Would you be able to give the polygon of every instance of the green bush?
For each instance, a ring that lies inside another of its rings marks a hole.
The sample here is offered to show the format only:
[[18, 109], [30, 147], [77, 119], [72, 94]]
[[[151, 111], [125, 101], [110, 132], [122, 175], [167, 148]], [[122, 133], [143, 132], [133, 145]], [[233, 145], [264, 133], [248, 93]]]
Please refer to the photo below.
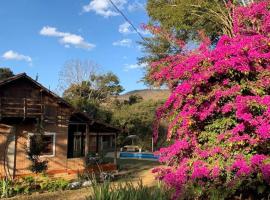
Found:
[[46, 178], [48, 179], [44, 179], [40, 184], [40, 189], [43, 191], [47, 191], [52, 192], [60, 190], [64, 190], [67, 189], [69, 182], [63, 179], [59, 179], [53, 180]]
[[168, 190], [162, 185], [151, 187], [144, 186], [141, 181], [137, 184], [133, 184], [135, 183], [129, 182], [121, 183], [116, 186], [107, 182], [106, 182], [102, 184], [94, 184], [92, 190], [93, 190], [92, 195], [91, 195], [86, 199], [89, 200], [166, 200], [171, 198], [171, 192]]
[[0, 180], [0, 194], [1, 198], [5, 198], [9, 197], [12, 192], [11, 181], [10, 181], [7, 179], [4, 179]]
[[22, 180], [13, 181], [6, 179], [4, 179], [0, 180], [0, 198], [5, 198], [14, 196], [20, 194], [30, 194], [33, 192], [43, 192], [47, 191], [50, 192], [67, 189], [68, 187], [69, 182], [63, 179], [51, 179], [47, 177], [44, 177], [35, 179], [35, 178], [31, 176], [28, 176], [21, 179]]

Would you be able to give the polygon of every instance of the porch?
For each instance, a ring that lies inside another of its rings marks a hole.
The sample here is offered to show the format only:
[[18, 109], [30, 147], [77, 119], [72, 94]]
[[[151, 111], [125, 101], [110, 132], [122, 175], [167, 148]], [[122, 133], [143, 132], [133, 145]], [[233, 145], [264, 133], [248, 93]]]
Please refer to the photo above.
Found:
[[107, 153], [114, 154], [114, 164], [116, 164], [117, 158], [117, 147], [116, 143], [117, 133], [120, 131], [115, 128], [111, 127], [106, 124], [95, 121], [88, 123], [83, 122], [84, 118], [80, 121], [73, 116], [69, 122], [68, 131], [67, 154], [67, 159], [84, 158], [88, 159], [92, 157], [103, 157]]

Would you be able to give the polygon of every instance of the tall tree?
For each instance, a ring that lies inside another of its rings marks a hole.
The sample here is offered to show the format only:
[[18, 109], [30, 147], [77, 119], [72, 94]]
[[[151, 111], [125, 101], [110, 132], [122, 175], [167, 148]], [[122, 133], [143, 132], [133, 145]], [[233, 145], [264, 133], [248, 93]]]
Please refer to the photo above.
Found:
[[14, 76], [14, 75], [13, 71], [9, 68], [2, 67], [1, 69], [0, 67], [0, 81], [10, 77]]
[[118, 77], [114, 74], [110, 72], [106, 74], [103, 74], [97, 75], [93, 74], [91, 75], [90, 80], [83, 81], [80, 83], [75, 83], [71, 84], [69, 88], [64, 91], [63, 96], [64, 98], [72, 100], [73, 99], [80, 98], [97, 103], [97, 104], [105, 102], [109, 97], [118, 95], [123, 91], [123, 87], [120, 84]]
[[[163, 31], [167, 32], [175, 37], [184, 41], [194, 41], [194, 44], [201, 39], [198, 33], [202, 30], [208, 38], [209, 37], [212, 43], [216, 43], [221, 35], [225, 34], [231, 37], [233, 34], [233, 27], [232, 12], [235, 6], [235, 5], [242, 4], [246, 5], [253, 1], [241, 0], [236, 0], [232, 1], [224, 0], [148, 0], [147, 5], [147, 11], [150, 18], [149, 25], [159, 25]], [[144, 54], [139, 60], [139, 63], [144, 63], [148, 64], [161, 59], [169, 55], [175, 54], [182, 50], [180, 47], [161, 35], [155, 35], [150, 38], [145, 38], [145, 41], [139, 42], [143, 48]], [[150, 85], [155, 85], [155, 82], [151, 81], [148, 76], [149, 74], [149, 65], [146, 64], [144, 82]]]
[[75, 60], [70, 60], [66, 61], [63, 67], [59, 73], [59, 78], [58, 89], [60, 93], [63, 92], [72, 85], [78, 85], [82, 83], [84, 81], [89, 81], [94, 74], [96, 74], [99, 67], [98, 66], [95, 62], [88, 60], [83, 61], [78, 59], [73, 59]]
[[108, 97], [113, 96], [117, 96], [122, 92], [124, 91], [123, 87], [120, 84], [119, 78], [114, 74], [111, 72], [109, 72], [105, 74], [97, 74], [92, 75], [91, 80], [93, 89], [96, 91], [97, 91], [97, 98], [101, 101], [103, 101], [107, 99]]
[[230, 8], [227, 4], [227, 0], [164, 0], [149, 0], [147, 4], [147, 11], [150, 17], [150, 19], [153, 23], [157, 23], [167, 30], [172, 31], [177, 31], [178, 37], [185, 40], [191, 38], [196, 37], [199, 30], [204, 30], [207, 35], [213, 39], [215, 39], [218, 35], [223, 34], [227, 35], [232, 36], [232, 20], [230, 10], [231, 12]]
[[[234, 14], [234, 36], [230, 37], [226, 35], [221, 36], [214, 50], [208, 43], [202, 43], [198, 49], [177, 55], [173, 55], [153, 65], [153, 69], [158, 65], [161, 69], [152, 74], [152, 79], [173, 80], [178, 81], [166, 103], [156, 112], [157, 119], [166, 118], [169, 122], [167, 138], [174, 143], [168, 147], [160, 149], [160, 161], [168, 166], [157, 170], [159, 178], [175, 190], [177, 197], [181, 195], [181, 199], [236, 199], [239, 194], [239, 199], [267, 199], [270, 194], [270, 91], [269, 83], [270, 79], [270, 37], [269, 33], [270, 27], [270, 1], [266, 0], [259, 3], [254, 3], [247, 7], [236, 7]], [[153, 135], [157, 136], [157, 128]]]
[[109, 121], [111, 116], [110, 112], [102, 107], [101, 104], [106, 103], [112, 97], [117, 96], [124, 90], [119, 81], [118, 77], [110, 72], [105, 74], [91, 74], [90, 80], [86, 80], [79, 83], [74, 83], [69, 86], [63, 93], [63, 97], [78, 109], [82, 111], [86, 112], [93, 117], [105, 121]]

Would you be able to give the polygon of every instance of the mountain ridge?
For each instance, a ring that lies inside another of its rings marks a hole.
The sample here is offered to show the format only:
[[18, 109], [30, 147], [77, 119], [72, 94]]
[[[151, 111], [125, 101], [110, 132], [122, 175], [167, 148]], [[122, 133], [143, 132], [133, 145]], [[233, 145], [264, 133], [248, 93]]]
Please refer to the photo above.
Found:
[[141, 96], [144, 100], [164, 100], [169, 97], [170, 91], [166, 89], [143, 89], [141, 90], [136, 90], [130, 91], [124, 94], [118, 96], [118, 99], [121, 100], [128, 100], [131, 95], [137, 95]]

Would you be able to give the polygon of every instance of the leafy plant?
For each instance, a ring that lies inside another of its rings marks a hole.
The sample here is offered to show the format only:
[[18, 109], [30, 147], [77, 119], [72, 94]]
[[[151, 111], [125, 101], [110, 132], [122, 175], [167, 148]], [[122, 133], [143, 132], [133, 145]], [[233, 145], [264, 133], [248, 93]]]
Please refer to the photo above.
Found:
[[171, 195], [171, 193], [167, 188], [162, 185], [151, 187], [144, 186], [141, 181], [137, 184], [135, 184], [131, 182], [126, 182], [115, 185], [110, 184], [110, 182], [105, 182], [102, 184], [94, 184], [92, 190], [93, 194], [88, 197], [87, 200], [141, 200], [145, 199], [150, 200], [163, 200], [170, 199]]
[[10, 196], [12, 191], [11, 185], [11, 181], [7, 179], [4, 179], [0, 180], [0, 192], [1, 198], [6, 198]]
[[48, 167], [48, 161], [40, 158], [41, 155], [45, 147], [45, 145], [43, 141], [44, 134], [44, 130], [42, 122], [38, 121], [36, 125], [35, 135], [31, 136], [30, 139], [30, 146], [26, 148], [26, 152], [29, 160], [31, 161], [31, 165], [29, 167], [30, 170], [35, 173], [42, 173], [46, 171]]
[[[221, 36], [216, 46], [212, 47], [209, 38], [202, 36], [204, 42], [195, 50], [191, 50], [167, 57], [151, 64], [151, 78], [155, 81], [166, 82], [172, 91], [170, 96], [165, 103], [156, 112], [157, 123], [154, 133], [156, 140], [158, 136], [158, 120], [167, 119], [169, 123], [167, 138], [173, 144], [159, 150], [160, 161], [168, 166], [154, 170], [159, 178], [176, 191], [176, 195], [184, 199], [232, 199], [238, 196], [244, 199], [252, 198], [259, 199], [267, 199], [270, 194], [270, 99], [270, 45], [270, 22], [269, 1], [259, 1], [244, 7], [233, 7], [233, 33], [230, 37], [226, 35]], [[228, 4], [228, 9], [233, 4]]]
[[48, 191], [52, 192], [60, 190], [64, 190], [67, 189], [69, 182], [67, 180], [61, 179], [52, 180], [50, 179], [47, 179], [43, 180], [40, 184], [41, 190], [44, 191]]

